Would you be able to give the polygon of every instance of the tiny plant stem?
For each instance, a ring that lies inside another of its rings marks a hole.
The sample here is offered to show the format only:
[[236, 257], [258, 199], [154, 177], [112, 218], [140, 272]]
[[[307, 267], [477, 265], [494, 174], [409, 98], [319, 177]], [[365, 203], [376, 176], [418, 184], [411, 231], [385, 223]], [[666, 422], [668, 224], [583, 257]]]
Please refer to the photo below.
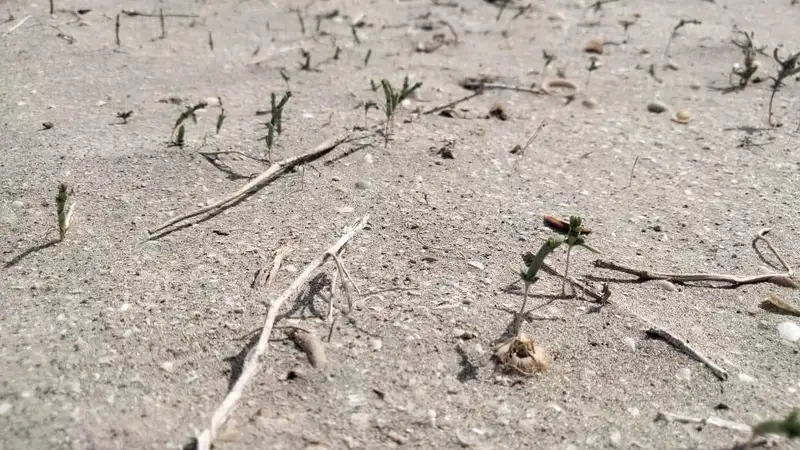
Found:
[[163, 8], [162, 7], [159, 11], [159, 15], [161, 31], [161, 35], [160, 38], [165, 40], [166, 36], [165, 21], [163, 12]]
[[116, 45], [117, 47], [121, 46], [120, 35], [120, 14], [116, 14], [115, 27], [115, 39]]
[[369, 49], [365, 57], [364, 62], [364, 63], [365, 68], [368, 64], [370, 60], [372, 53], [372, 49]]
[[209, 30], [208, 35], [208, 44], [211, 51], [215, 50], [214, 49], [214, 43], [212, 34]]
[[53, 15], [54, 13], [54, 0], [50, 0], [49, 2], [50, 10], [50, 15]]
[[529, 294], [531, 283], [524, 281], [524, 292], [523, 301], [517, 318], [516, 319], [515, 336], [518, 337], [521, 335], [522, 324], [524, 320], [524, 314]]
[[566, 265], [564, 275], [564, 277], [562, 281], [562, 296], [566, 294], [566, 290], [567, 278], [569, 275], [569, 271], [570, 255], [572, 246], [570, 244], [567, 248], [566, 257]]
[[632, 180], [635, 168], [637, 163], [639, 159], [639, 156], [637, 155], [632, 166], [629, 179], [629, 182], [627, 187], [630, 188], [632, 184]]

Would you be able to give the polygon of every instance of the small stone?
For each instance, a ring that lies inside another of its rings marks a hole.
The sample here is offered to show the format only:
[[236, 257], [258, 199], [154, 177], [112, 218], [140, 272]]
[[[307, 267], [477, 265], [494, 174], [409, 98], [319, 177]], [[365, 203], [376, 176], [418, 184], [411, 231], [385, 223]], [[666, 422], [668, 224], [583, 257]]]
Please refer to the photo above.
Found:
[[596, 109], [599, 103], [598, 102], [595, 98], [590, 97], [583, 100], [581, 104], [588, 109], [592, 109], [590, 110]]
[[371, 342], [371, 344], [373, 351], [379, 351], [382, 349], [383, 343], [382, 345], [382, 340], [378, 339], [373, 339]]
[[664, 290], [671, 292], [677, 291], [677, 287], [672, 282], [665, 280], [656, 280], [652, 282], [656, 286]]
[[787, 321], [780, 323], [777, 327], [780, 337], [790, 342], [797, 342], [800, 338], [800, 327], [795, 322], [791, 321]]
[[353, 212], [354, 210], [354, 208], [349, 206], [345, 206], [341, 207], [337, 207], [336, 210], [338, 213], [343, 214], [348, 214]]
[[355, 183], [355, 187], [358, 189], [364, 190], [368, 189], [372, 185], [368, 182], [359, 181]]
[[130, 309], [131, 308], [131, 304], [129, 303], [124, 303], [120, 306], [119, 311], [120, 312], [124, 312]]
[[603, 44], [600, 40], [592, 40], [588, 41], [584, 48], [584, 52], [592, 54], [603, 54]]
[[173, 372], [174, 368], [174, 362], [170, 361], [167, 361], [160, 365], [161, 369], [169, 373]]
[[623, 340], [624, 344], [632, 351], [636, 351], [636, 342], [634, 338], [630, 337], [624, 337]]
[[738, 378], [740, 382], [749, 384], [755, 382], [755, 378], [749, 375], [744, 373], [739, 373]]
[[617, 430], [613, 430], [610, 434], [610, 442], [612, 446], [616, 448], [620, 446], [622, 441], [622, 437], [621, 432]]
[[11, 207], [16, 210], [19, 210], [23, 208], [24, 207], [24, 203], [22, 201], [18, 200], [11, 202]]
[[685, 367], [680, 369], [679, 369], [676, 375], [677, 378], [684, 381], [688, 381], [687, 382], [691, 380], [691, 369]]
[[100, 107], [105, 105], [106, 103], [105, 101], [101, 100], [100, 100], [95, 103], [95, 106]]
[[366, 154], [364, 157], [364, 159], [365, 163], [369, 164], [373, 164], [374, 160], [373, 156], [370, 154]]
[[7, 402], [2, 402], [4, 403], [0, 403], [0, 416], [4, 416], [9, 414], [10, 413], [12, 409], [12, 405], [11, 404]]
[[656, 101], [651, 102], [647, 105], [647, 109], [649, 112], [659, 114], [664, 112], [668, 110], [668, 106], [664, 103], [660, 101], [656, 100]]
[[682, 124], [686, 124], [690, 122], [692, 118], [691, 112], [687, 110], [678, 110], [673, 116], [671, 120], [674, 122]]
[[638, 408], [634, 407], [631, 407], [627, 409], [627, 410], [631, 416], [635, 418], [639, 416], [640, 415], [640, 411]]
[[290, 264], [285, 266], [284, 270], [289, 273], [295, 273], [299, 270], [298, 269], [295, 265]]

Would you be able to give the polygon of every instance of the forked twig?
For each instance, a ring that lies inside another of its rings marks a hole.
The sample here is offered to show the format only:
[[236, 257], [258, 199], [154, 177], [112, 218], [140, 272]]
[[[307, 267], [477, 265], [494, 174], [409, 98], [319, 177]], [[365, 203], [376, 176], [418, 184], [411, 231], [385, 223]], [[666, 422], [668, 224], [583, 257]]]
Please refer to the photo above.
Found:
[[263, 286], [268, 289], [272, 284], [277, 276], [283, 261], [293, 249], [287, 245], [281, 245], [274, 253], [273, 260], [270, 266], [262, 268], [257, 274], [251, 287], [256, 288]]
[[232, 414], [247, 385], [260, 368], [263, 358], [267, 351], [269, 338], [280, 308], [284, 302], [296, 294], [314, 272], [326, 262], [331, 256], [335, 254], [354, 237], [356, 233], [366, 227], [369, 216], [365, 216], [349, 228], [344, 234], [334, 245], [314, 259], [281, 295], [271, 303], [258, 342], [246, 359], [242, 368], [241, 374], [223, 401], [213, 413], [209, 427], [202, 431], [197, 437], [196, 450], [209, 450], [220, 429]]
[[350, 139], [350, 134], [343, 136], [326, 140], [307, 153], [298, 156], [287, 158], [271, 165], [268, 169], [259, 175], [235, 192], [211, 204], [188, 213], [169, 220], [158, 227], [149, 231], [150, 235], [149, 240], [157, 239], [175, 230], [164, 230], [180, 222], [208, 212], [218, 213], [258, 190], [279, 176], [295, 167], [315, 160], [323, 156]]
[[664, 340], [671, 345], [707, 366], [717, 378], [723, 381], [727, 380], [728, 376], [727, 371], [693, 348], [684, 340], [673, 334], [667, 330], [650, 323], [650, 327], [646, 332], [647, 336], [658, 337]]
[[752, 276], [740, 277], [725, 274], [703, 273], [692, 273], [684, 274], [656, 272], [627, 267], [608, 260], [597, 259], [594, 263], [595, 267], [603, 268], [633, 275], [637, 277], [640, 281], [659, 280], [665, 280], [679, 283], [704, 281], [725, 283], [735, 287], [743, 285], [763, 283], [768, 282], [776, 284], [780, 286], [798, 288], [799, 286], [786, 274], [780, 274], [776, 273]]

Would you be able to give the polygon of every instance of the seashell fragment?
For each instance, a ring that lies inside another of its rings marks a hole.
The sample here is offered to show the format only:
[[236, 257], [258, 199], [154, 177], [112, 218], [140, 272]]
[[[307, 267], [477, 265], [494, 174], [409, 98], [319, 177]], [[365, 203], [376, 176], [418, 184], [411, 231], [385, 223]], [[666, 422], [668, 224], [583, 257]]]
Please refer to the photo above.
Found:
[[598, 104], [599, 104], [597, 100], [592, 97], [588, 97], [590, 98], [587, 98], [582, 101], [582, 105], [588, 109], [593, 109], [597, 108]]
[[673, 116], [671, 120], [674, 122], [682, 124], [686, 124], [691, 121], [692, 117], [690, 112], [687, 110], [678, 110]]
[[575, 95], [579, 91], [578, 85], [574, 82], [566, 79], [556, 78], [544, 80], [541, 86], [542, 91], [550, 95], [564, 97], [570, 97]]

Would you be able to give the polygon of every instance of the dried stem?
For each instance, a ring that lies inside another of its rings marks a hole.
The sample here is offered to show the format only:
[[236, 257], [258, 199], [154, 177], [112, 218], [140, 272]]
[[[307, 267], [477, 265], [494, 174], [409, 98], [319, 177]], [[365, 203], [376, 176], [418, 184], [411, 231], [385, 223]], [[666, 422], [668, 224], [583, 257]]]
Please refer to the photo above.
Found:
[[287, 158], [272, 165], [268, 169], [235, 192], [209, 205], [183, 215], [173, 218], [154, 229], [149, 230], [150, 236], [149, 240], [157, 239], [173, 231], [164, 230], [180, 222], [205, 213], [219, 213], [258, 190], [279, 176], [295, 167], [320, 158], [334, 149], [341, 144], [348, 141], [349, 135], [326, 140], [307, 153], [298, 156]]
[[345, 234], [332, 246], [313, 260], [284, 292], [270, 304], [269, 310], [257, 344], [247, 357], [243, 366], [241, 374], [223, 401], [213, 413], [209, 427], [201, 432], [197, 437], [196, 450], [209, 450], [220, 429], [224, 425], [235, 409], [247, 385], [260, 368], [263, 358], [267, 351], [269, 338], [280, 308], [284, 302], [296, 294], [316, 270], [324, 264], [331, 256], [335, 254], [354, 237], [356, 233], [366, 227], [369, 216], [365, 216], [347, 230]]
[[649, 328], [646, 333], [649, 335], [661, 338], [679, 350], [685, 353], [708, 367], [716, 377], [723, 381], [727, 380], [729, 374], [725, 370], [689, 345], [686, 341], [673, 334], [667, 330], [651, 323]]

